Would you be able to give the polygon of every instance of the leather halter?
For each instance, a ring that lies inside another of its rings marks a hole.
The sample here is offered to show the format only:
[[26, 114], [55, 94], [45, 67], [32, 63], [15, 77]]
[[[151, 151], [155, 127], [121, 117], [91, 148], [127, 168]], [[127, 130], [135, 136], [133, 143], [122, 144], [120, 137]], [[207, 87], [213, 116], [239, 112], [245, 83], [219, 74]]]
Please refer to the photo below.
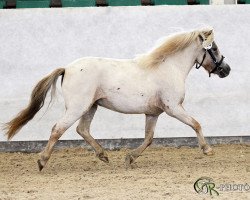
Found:
[[215, 64], [215, 66], [209, 73], [209, 77], [211, 77], [211, 73], [213, 73], [217, 70], [220, 71], [224, 69], [221, 67], [220, 66], [222, 63], [225, 57], [222, 55], [221, 59], [218, 62], [217, 60], [213, 53], [211, 49], [212, 48], [212, 44], [208, 45], [209, 46], [202, 48], [206, 51], [205, 52], [202, 59], [202, 60], [200, 64], [197, 60], [196, 63], [196, 69], [199, 69], [202, 65], [206, 57], [207, 53], [208, 52], [212, 59], [214, 64]]

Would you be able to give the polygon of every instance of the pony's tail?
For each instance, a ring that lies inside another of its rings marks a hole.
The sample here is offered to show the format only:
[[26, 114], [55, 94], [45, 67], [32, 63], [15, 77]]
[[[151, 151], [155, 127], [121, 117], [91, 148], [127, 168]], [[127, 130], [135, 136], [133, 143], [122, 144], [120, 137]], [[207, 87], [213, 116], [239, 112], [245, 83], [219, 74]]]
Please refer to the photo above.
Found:
[[9, 141], [27, 122], [28, 122], [32, 119], [39, 110], [43, 107], [46, 96], [51, 87], [52, 87], [51, 92], [51, 100], [54, 95], [56, 87], [56, 83], [59, 76], [64, 76], [65, 70], [64, 68], [58, 68], [50, 74], [39, 81], [33, 90], [30, 98], [30, 102], [28, 106], [19, 113], [18, 113], [16, 117], [10, 121], [4, 124], [4, 128], [3, 128], [6, 132], [6, 134]]

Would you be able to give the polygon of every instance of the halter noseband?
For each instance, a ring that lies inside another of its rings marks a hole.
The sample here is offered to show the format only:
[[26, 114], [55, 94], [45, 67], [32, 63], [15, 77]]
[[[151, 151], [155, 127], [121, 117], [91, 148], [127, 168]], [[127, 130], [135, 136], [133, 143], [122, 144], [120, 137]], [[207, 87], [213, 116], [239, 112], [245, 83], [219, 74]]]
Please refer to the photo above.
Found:
[[211, 44], [209, 45], [208, 46], [203, 48], [205, 51], [205, 52], [202, 59], [201, 63], [200, 64], [197, 60], [196, 63], [196, 69], [199, 69], [202, 65], [206, 57], [207, 53], [208, 52], [212, 59], [215, 65], [215, 66], [209, 73], [209, 77], [211, 77], [211, 73], [213, 73], [217, 70], [220, 71], [224, 69], [219, 66], [222, 64], [223, 60], [225, 57], [222, 55], [221, 59], [218, 61], [220, 62], [218, 62], [211, 49], [212, 48], [212, 44]]

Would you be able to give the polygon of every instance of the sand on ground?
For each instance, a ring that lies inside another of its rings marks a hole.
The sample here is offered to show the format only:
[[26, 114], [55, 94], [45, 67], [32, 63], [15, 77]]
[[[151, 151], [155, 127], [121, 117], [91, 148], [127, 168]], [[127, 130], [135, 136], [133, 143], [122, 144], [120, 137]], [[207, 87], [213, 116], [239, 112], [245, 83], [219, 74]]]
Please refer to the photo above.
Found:
[[[157, 148], [149, 147], [130, 169], [125, 169], [124, 162], [125, 155], [132, 149], [123, 149], [115, 151], [108, 151], [109, 158], [111, 162], [109, 165], [104, 163], [95, 157], [95, 152], [80, 148], [58, 150], [54, 151], [45, 169], [39, 173], [36, 162], [39, 157], [38, 153], [0, 153], [0, 200], [14, 199], [18, 200], [27, 199], [56, 199], [64, 200], [101, 199], [110, 200], [115, 199], [119, 200], [128, 199], [134, 200], [141, 199], [170, 199], [176, 200], [211, 199], [250, 200], [250, 145], [218, 145], [213, 147], [216, 154], [213, 156], [204, 156], [197, 146], [197, 148], [182, 147], [180, 148], [166, 147]], [[220, 193], [218, 197], [213, 191], [213, 197], [206, 193], [198, 194], [194, 189], [194, 182], [199, 178], [204, 176], [212, 178], [218, 192]], [[244, 183], [246, 188], [240, 188]]]

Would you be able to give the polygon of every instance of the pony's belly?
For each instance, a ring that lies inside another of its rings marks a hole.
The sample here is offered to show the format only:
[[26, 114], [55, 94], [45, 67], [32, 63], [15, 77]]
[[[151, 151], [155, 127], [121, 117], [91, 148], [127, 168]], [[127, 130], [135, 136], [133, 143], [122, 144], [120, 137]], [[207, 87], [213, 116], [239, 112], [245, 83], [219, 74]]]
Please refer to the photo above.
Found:
[[146, 101], [135, 101], [135, 102], [127, 100], [128, 101], [118, 101], [120, 100], [115, 101], [111, 101], [107, 99], [98, 99], [100, 100], [96, 101], [96, 104], [111, 110], [122, 113], [129, 114], [145, 114], [158, 115], [162, 113], [163, 111], [160, 109], [154, 106], [149, 105]]

